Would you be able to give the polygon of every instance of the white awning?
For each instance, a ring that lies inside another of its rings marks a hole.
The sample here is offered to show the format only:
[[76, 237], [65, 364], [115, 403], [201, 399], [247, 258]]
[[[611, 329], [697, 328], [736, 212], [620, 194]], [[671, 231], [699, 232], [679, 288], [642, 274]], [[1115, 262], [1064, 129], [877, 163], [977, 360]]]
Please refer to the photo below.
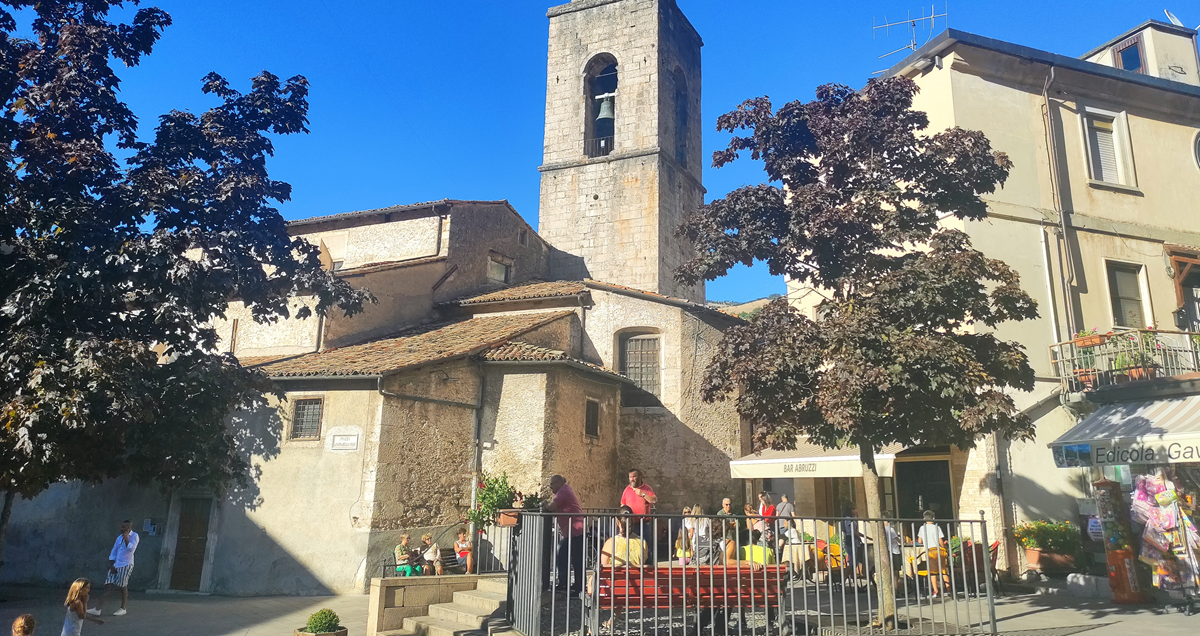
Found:
[[[731, 477], [743, 479], [807, 478], [827, 478], [831, 477], [852, 478], [862, 476], [862, 466], [857, 448], [826, 449], [814, 444], [799, 442], [795, 450], [783, 451], [771, 450], [749, 455], [730, 461]], [[895, 455], [906, 447], [894, 443], [885, 447], [875, 454], [876, 468], [880, 477], [893, 477]]]
[[1061, 467], [1200, 462], [1200, 395], [1135, 402], [1127, 402], [1104, 405], [1050, 444], [1056, 464]]

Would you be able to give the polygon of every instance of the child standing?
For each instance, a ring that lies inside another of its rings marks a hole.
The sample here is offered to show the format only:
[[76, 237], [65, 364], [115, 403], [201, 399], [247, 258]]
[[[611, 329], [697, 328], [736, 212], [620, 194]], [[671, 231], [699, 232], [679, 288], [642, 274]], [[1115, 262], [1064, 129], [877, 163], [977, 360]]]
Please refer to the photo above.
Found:
[[74, 581], [70, 588], [64, 604], [66, 608], [66, 615], [61, 636], [79, 636], [81, 632], [83, 621], [87, 620], [99, 624], [104, 624], [103, 620], [94, 617], [86, 613], [90, 588], [90, 581], [85, 578], [79, 578]]

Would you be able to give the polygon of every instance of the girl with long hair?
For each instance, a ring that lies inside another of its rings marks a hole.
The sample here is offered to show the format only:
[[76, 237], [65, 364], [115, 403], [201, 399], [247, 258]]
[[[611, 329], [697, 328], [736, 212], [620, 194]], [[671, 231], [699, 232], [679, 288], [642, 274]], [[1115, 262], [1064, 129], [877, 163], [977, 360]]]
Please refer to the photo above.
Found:
[[87, 620], [101, 625], [105, 622], [86, 613], [91, 583], [87, 578], [79, 578], [72, 583], [64, 603], [66, 610], [66, 616], [61, 636], [79, 636], [81, 632], [83, 621]]

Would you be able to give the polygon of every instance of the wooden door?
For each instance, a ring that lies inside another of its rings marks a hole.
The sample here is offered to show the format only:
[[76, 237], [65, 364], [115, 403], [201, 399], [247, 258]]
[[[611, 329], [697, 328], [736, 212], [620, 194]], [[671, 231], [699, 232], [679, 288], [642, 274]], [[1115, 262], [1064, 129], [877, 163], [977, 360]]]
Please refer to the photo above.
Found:
[[212, 502], [212, 498], [185, 498], [180, 500], [179, 528], [171, 577], [170, 588], [176, 590], [199, 591], [202, 577]]

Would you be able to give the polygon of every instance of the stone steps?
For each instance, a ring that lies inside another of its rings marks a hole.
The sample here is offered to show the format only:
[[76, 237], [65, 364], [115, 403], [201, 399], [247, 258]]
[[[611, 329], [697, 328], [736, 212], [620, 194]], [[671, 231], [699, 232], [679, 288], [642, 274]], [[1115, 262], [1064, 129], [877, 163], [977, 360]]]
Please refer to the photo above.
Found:
[[453, 593], [453, 602], [457, 604], [485, 610], [490, 613], [504, 608], [506, 600], [506, 592], [492, 592], [476, 590], [474, 591], [461, 591]]
[[480, 578], [477, 582], [476, 590], [482, 592], [487, 592], [496, 593], [506, 597], [507, 593], [507, 578], [503, 576]]
[[507, 580], [504, 576], [478, 579], [475, 590], [459, 591], [453, 593], [453, 602], [428, 605], [428, 616], [405, 618], [402, 629], [383, 632], [378, 636], [511, 636], [515, 635], [502, 619], [507, 596]]

